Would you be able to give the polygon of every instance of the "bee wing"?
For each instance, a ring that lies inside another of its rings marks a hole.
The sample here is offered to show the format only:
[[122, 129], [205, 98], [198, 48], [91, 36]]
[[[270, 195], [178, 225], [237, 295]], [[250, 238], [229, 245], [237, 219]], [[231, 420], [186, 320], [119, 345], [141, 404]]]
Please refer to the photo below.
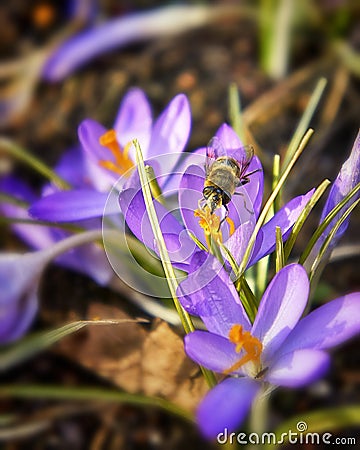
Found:
[[240, 165], [240, 178], [245, 175], [249, 166], [254, 155], [254, 147], [251, 145], [247, 145], [238, 149], [233, 153], [232, 157], [238, 161]]
[[224, 147], [220, 139], [216, 136], [214, 136], [209, 142], [207, 146], [206, 158], [205, 167], [206, 174], [210, 173], [209, 172], [210, 168], [215, 161], [218, 157], [226, 155], [226, 152]]

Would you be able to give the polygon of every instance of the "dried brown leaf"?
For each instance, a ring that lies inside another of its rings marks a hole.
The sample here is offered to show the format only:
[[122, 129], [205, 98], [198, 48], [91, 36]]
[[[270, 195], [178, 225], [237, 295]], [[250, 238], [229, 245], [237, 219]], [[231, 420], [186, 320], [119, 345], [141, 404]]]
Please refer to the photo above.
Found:
[[[112, 382], [127, 392], [159, 396], [172, 401], [185, 409], [193, 410], [207, 391], [207, 387], [198, 367], [185, 354], [182, 338], [173, 331], [168, 324], [158, 319], [149, 330], [137, 323], [123, 323], [119, 325], [104, 325], [100, 327], [90, 327], [85, 330], [65, 339], [58, 345], [57, 350]], [[93, 304], [88, 311], [91, 317], [118, 319], [131, 319], [128, 315], [116, 307], [97, 304]]]

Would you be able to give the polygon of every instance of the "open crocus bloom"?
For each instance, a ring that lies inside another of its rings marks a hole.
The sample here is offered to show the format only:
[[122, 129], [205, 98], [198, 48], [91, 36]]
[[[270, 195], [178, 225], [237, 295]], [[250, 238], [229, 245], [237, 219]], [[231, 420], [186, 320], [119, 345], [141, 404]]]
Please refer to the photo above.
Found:
[[[157, 120], [153, 124], [149, 103], [141, 89], [132, 89], [126, 95], [121, 104], [113, 129], [107, 130], [99, 123], [91, 119], [84, 120], [80, 125], [78, 131], [82, 152], [73, 152], [61, 161], [61, 175], [70, 182], [74, 181], [73, 189], [66, 191], [48, 191], [39, 201], [34, 203], [30, 209], [30, 214], [34, 217], [39, 219], [59, 222], [81, 220], [102, 216], [108, 195], [111, 188], [116, 183], [119, 188], [127, 182], [129, 186], [138, 179], [135, 172], [132, 182], [130, 178], [135, 159], [131, 142], [136, 138], [140, 143], [145, 159], [156, 158], [162, 154], [166, 154], [167, 158], [160, 158], [156, 168], [157, 174], [161, 177], [163, 184], [159, 187], [163, 188], [186, 144], [190, 132], [191, 118], [189, 103], [185, 95], [179, 94], [171, 101]], [[81, 173], [77, 171], [76, 167], [81, 167]], [[120, 176], [123, 181], [120, 187], [119, 182]], [[111, 214], [118, 211], [106, 211]]]
[[[172, 262], [181, 269], [179, 263], [183, 262], [187, 272], [194, 271], [191, 267], [191, 255], [198, 250], [190, 236], [189, 231], [207, 248], [208, 242], [206, 236], [207, 231], [206, 227], [213, 229], [208, 232], [216, 239], [220, 239], [230, 251], [238, 262], [243, 256], [250, 236], [254, 229], [259, 213], [262, 201], [264, 177], [261, 164], [258, 157], [254, 156], [247, 172], [255, 172], [251, 175], [250, 182], [241, 187], [240, 195], [234, 195], [228, 205], [229, 215], [232, 225], [232, 230], [225, 221], [220, 227], [220, 218], [216, 211], [207, 221], [200, 217], [202, 212], [199, 207], [199, 201], [202, 199], [205, 179], [205, 157], [206, 149], [202, 148], [189, 155], [184, 162], [183, 169], [178, 167], [173, 175], [173, 180], [180, 176], [178, 191], [179, 211], [169, 210], [163, 205], [154, 200], [160, 219], [160, 226], [163, 231], [166, 244], [170, 250], [176, 248]], [[280, 227], [285, 242], [296, 220], [313, 193], [312, 190], [306, 194], [295, 198], [290, 201], [274, 215], [272, 219], [260, 229], [249, 265], [253, 264], [261, 258], [274, 250], [276, 245], [275, 232], [276, 226]], [[122, 191], [120, 195], [120, 206], [128, 226], [137, 238], [150, 248], [156, 252], [154, 238], [148, 218], [145, 204], [140, 187], [132, 187]], [[224, 124], [219, 129], [216, 135], [229, 150], [229, 157], [232, 150], [238, 150], [242, 145], [235, 132], [228, 125]], [[161, 175], [157, 178], [162, 186]], [[152, 165], [154, 161], [150, 160], [148, 164]], [[194, 249], [192, 254], [188, 249]], [[183, 219], [179, 222], [178, 217]]]
[[[238, 263], [242, 260], [245, 250], [258, 218], [263, 198], [264, 175], [260, 161], [255, 155], [251, 161], [246, 173], [252, 173], [249, 177], [249, 182], [236, 190], [228, 206], [229, 212], [228, 216], [231, 226], [224, 222], [221, 228], [222, 233], [221, 238], [224, 244], [230, 251]], [[219, 221], [214, 221], [212, 228], [208, 220], [199, 217], [199, 201], [203, 196], [204, 183], [206, 178], [204, 165], [191, 165], [187, 167], [180, 183], [179, 198], [180, 209], [185, 226], [193, 234], [207, 247], [207, 233], [216, 236]], [[266, 255], [274, 251], [276, 243], [275, 232], [277, 225], [281, 229], [283, 241], [287, 239], [292, 228], [302, 210], [313, 194], [314, 190], [310, 190], [306, 195], [296, 197], [283, 206], [268, 222], [263, 225], [258, 234], [250, 262], [250, 266]], [[229, 157], [243, 145], [230, 125], [223, 124], [216, 133], [216, 137], [221, 141]]]
[[209, 392], [200, 405], [197, 414], [198, 423], [204, 435], [211, 438], [224, 431], [225, 426], [229, 431], [235, 430], [245, 418], [256, 395], [262, 386], [275, 386], [298, 387], [314, 381], [323, 375], [329, 366], [329, 357], [325, 350], [341, 343], [358, 333], [360, 329], [360, 318], [358, 313], [360, 305], [360, 293], [353, 293], [332, 301], [320, 307], [301, 319], [308, 298], [309, 284], [307, 275], [303, 267], [297, 264], [288, 265], [276, 274], [263, 295], [254, 323], [251, 324], [239, 300], [238, 294], [227, 274], [217, 261], [208, 259], [196, 277], [190, 277], [180, 284], [178, 292], [182, 304], [189, 313], [200, 316], [209, 331], [196, 331], [185, 336], [185, 349], [189, 357], [204, 367], [229, 376]]

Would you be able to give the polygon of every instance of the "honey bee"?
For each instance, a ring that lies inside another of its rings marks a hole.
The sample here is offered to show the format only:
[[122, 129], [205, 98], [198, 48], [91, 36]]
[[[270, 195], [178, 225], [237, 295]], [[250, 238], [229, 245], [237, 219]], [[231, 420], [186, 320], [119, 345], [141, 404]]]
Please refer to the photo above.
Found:
[[228, 156], [220, 140], [215, 136], [210, 142], [207, 148], [206, 162], [205, 165], [206, 178], [204, 183], [202, 204], [201, 210], [208, 207], [212, 215], [217, 208], [225, 207], [225, 216], [221, 222], [225, 220], [228, 214], [228, 204], [231, 200], [237, 187], [242, 186], [250, 182], [250, 176], [260, 169], [255, 170], [249, 173], [247, 171], [254, 155], [254, 148], [250, 145], [244, 146], [232, 152], [232, 156]]

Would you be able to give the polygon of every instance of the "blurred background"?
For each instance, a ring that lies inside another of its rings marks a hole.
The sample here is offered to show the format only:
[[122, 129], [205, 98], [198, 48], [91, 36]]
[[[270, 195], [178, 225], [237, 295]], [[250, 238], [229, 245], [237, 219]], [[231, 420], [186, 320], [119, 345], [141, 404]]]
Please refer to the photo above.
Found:
[[[170, 1], [56, 0], [14, 1], [0, 3], [0, 134], [13, 140], [50, 166], [54, 166], [65, 151], [78, 144], [77, 125], [86, 118], [93, 118], [108, 127], [112, 126], [121, 99], [130, 87], [139, 86], [148, 95], [155, 118], [176, 94], [183, 92], [188, 96], [192, 111], [192, 129], [187, 151], [206, 145], [221, 124], [229, 121], [229, 86], [234, 83], [239, 91], [246, 142], [254, 145], [263, 162], [269, 184], [273, 154], [283, 155], [319, 80], [325, 77], [327, 85], [311, 122], [315, 134], [287, 184], [285, 200], [305, 192], [326, 178], [333, 180], [349, 154], [359, 128], [360, 106], [360, 3], [355, 0]], [[85, 331], [2, 374], [2, 382], [47, 383], [69, 386], [119, 387], [127, 391], [161, 395], [191, 409], [204, 392], [197, 370], [184, 357], [178, 331], [163, 326], [134, 306], [127, 298], [75, 272], [51, 265], [42, 279], [40, 292], [41, 308], [33, 330], [60, 325], [66, 321], [93, 316], [122, 317], [126, 314], [149, 318], [150, 324], [129, 325], [121, 330], [111, 327]], [[193, 424], [155, 408], [94, 402], [58, 402], [38, 399], [6, 399], [0, 400], [1, 415], [16, 414], [18, 424], [0, 436], [4, 449], [32, 448], [37, 449], [151, 449], [212, 448], [212, 444], [203, 441]], [[333, 370], [325, 379], [310, 388], [294, 391], [279, 390], [271, 398], [271, 422], [274, 426], [290, 415], [316, 408], [358, 402], [360, 380], [358, 342], [351, 342], [334, 354]], [[355, 212], [350, 226], [333, 260], [326, 269], [316, 295], [318, 304], [359, 288], [359, 256], [356, 250], [360, 222], [359, 213]], [[0, 148], [0, 174], [12, 173], [27, 182], [38, 191], [45, 180], [31, 169], [4, 154]], [[27, 248], [6, 225], [1, 225], [0, 243], [3, 251], [23, 251]], [[131, 385], [133, 374], [128, 367], [141, 364], [148, 378], [139, 384]], [[302, 238], [308, 238], [320, 217], [315, 215], [307, 222]], [[162, 366], [164, 360], [172, 367], [181, 365], [182, 375]], [[343, 427], [340, 436], [354, 436], [354, 429]], [[108, 27], [113, 21], [118, 31], [112, 35]], [[163, 385], [171, 386], [169, 393]]]

